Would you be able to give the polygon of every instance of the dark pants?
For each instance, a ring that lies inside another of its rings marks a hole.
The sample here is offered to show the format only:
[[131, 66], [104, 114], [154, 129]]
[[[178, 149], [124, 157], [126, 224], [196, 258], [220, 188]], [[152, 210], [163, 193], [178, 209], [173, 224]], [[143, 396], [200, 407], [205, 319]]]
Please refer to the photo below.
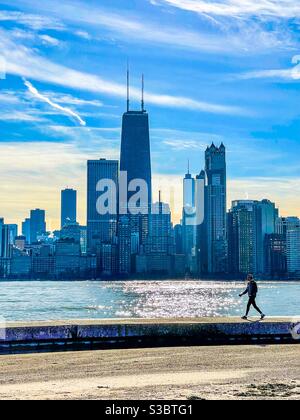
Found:
[[261, 314], [262, 316], [262, 312], [258, 307], [256, 303], [256, 297], [252, 296], [254, 297], [250, 297], [249, 300], [247, 307], [247, 311], [246, 315], [247, 317], [250, 311], [252, 305], [253, 306], [255, 310]]

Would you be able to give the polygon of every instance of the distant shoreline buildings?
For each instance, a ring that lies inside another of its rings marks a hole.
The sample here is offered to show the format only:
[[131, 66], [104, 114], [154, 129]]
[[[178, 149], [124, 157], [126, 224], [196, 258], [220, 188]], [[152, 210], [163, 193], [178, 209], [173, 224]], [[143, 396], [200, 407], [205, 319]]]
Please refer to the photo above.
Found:
[[[129, 78], [128, 72], [128, 88], [127, 111], [123, 114], [120, 161], [107, 159], [91, 160], [87, 162], [87, 223], [84, 227], [77, 223], [77, 192], [69, 187], [61, 192], [61, 229], [51, 233], [47, 232], [45, 211], [40, 209], [31, 210], [30, 215], [22, 224], [22, 234], [18, 235], [18, 226], [5, 224], [4, 218], [0, 218], [0, 279], [63, 279], [67, 280], [88, 279], [111, 279], [177, 277], [230, 279], [243, 277], [250, 272], [259, 278], [270, 279], [300, 279], [300, 220], [296, 217], [281, 218], [274, 203], [268, 200], [235, 200], [227, 212], [227, 182], [226, 149], [223, 143], [218, 148], [214, 143], [205, 150], [205, 167], [195, 178], [189, 170], [183, 180], [183, 210], [181, 223], [173, 227], [170, 206], [159, 198], [158, 203], [152, 203], [152, 182], [149, 116], [144, 107], [144, 79], [142, 93], [141, 111], [130, 111]], [[145, 204], [141, 198], [139, 205], [140, 211], [135, 213], [130, 211], [130, 201], [141, 191], [139, 185], [146, 185]], [[103, 179], [112, 186], [104, 188], [102, 184]], [[99, 203], [107, 207], [107, 213], [99, 208]]]

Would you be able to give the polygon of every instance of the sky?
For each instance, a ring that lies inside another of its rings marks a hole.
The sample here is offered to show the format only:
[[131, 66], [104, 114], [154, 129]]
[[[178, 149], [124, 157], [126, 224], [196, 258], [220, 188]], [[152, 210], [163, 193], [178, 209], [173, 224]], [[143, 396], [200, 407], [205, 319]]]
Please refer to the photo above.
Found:
[[270, 199], [276, 202], [283, 216], [300, 216], [300, 170], [299, 157], [300, 109], [299, 105], [300, 61], [300, 3], [292, 0], [122, 0], [56, 1], [0, 0], [0, 215], [9, 223], [20, 223], [33, 207], [47, 210], [48, 229], [59, 228], [60, 206], [60, 190], [66, 187], [79, 189], [79, 222], [86, 223], [86, 159], [119, 158], [121, 117], [126, 108], [126, 70], [128, 60], [130, 68], [132, 109], [139, 109], [141, 97], [141, 74], [145, 74], [145, 102], [150, 116], [154, 198], [161, 188], [165, 202], [175, 195], [174, 221], [180, 218], [182, 178], [186, 172], [188, 159], [193, 173], [198, 174], [204, 166], [204, 152], [208, 144], [224, 142], [227, 149], [228, 179], [228, 207], [233, 199]]

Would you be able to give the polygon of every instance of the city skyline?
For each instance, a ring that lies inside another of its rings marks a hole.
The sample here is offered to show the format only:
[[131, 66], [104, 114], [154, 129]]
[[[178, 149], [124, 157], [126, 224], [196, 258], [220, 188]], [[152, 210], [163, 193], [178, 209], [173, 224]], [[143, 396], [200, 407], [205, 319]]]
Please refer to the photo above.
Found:
[[[298, 101], [297, 32], [293, 24], [299, 13], [294, 7], [292, 15], [283, 10], [278, 1], [273, 0], [270, 8], [258, 2], [250, 9], [241, 5], [231, 9], [229, 0], [222, 0], [225, 6], [212, 8], [209, 0], [201, 2], [201, 8], [189, 7], [182, 1], [131, 2], [111, 1], [82, 3], [77, 1], [64, 1], [64, 18], [56, 14], [56, 1], [45, 1], [38, 5], [30, 0], [16, 0], [13, 7], [9, 1], [0, 1], [0, 36], [1, 52], [6, 62], [6, 79], [0, 80], [0, 101], [3, 110], [0, 120], [1, 183], [0, 187], [1, 213], [8, 223], [21, 223], [29, 210], [41, 207], [46, 210], [48, 225], [52, 231], [60, 226], [59, 193], [67, 185], [78, 191], [78, 220], [82, 225], [86, 219], [85, 199], [86, 195], [85, 161], [102, 158], [119, 159], [121, 131], [121, 116], [125, 109], [126, 91], [125, 74], [128, 58], [130, 63], [132, 106], [138, 108], [140, 101], [141, 74], [145, 73], [145, 101], [150, 114], [153, 173], [153, 200], [158, 200], [158, 190], [162, 188], [164, 200], [169, 201], [162, 184], [173, 185], [176, 197], [182, 197], [182, 175], [186, 172], [187, 160], [191, 160], [191, 172], [198, 173], [199, 168], [204, 167], [202, 153], [210, 142], [226, 144], [229, 182], [227, 208], [231, 208], [231, 201], [246, 198], [257, 200], [265, 198], [275, 201], [283, 216], [299, 216], [299, 147], [298, 134], [300, 127], [297, 108]], [[174, 216], [176, 223], [181, 216], [180, 209]], [[82, 13], [77, 17], [80, 5]]]

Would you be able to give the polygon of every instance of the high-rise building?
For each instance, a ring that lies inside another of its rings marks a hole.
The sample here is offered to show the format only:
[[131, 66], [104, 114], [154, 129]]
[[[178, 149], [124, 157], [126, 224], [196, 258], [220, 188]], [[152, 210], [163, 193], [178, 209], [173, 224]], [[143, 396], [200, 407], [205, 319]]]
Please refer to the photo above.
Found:
[[174, 231], [175, 238], [176, 254], [184, 255], [183, 254], [183, 226], [180, 224], [176, 225], [175, 224]]
[[18, 236], [18, 225], [16, 224], [8, 224], [9, 229], [10, 233], [10, 244], [13, 245], [16, 237]]
[[278, 234], [282, 234], [286, 236], [288, 231], [296, 229], [300, 226], [300, 219], [297, 217], [278, 217], [275, 224], [276, 226], [276, 233]]
[[4, 218], [0, 218], [0, 257], [2, 257], [2, 231], [4, 224]]
[[299, 226], [289, 230], [287, 232], [287, 265], [288, 273], [290, 277], [298, 277], [300, 274], [300, 226]]
[[80, 236], [81, 254], [83, 255], [87, 255], [87, 227], [85, 226], [80, 226]]
[[205, 153], [206, 168], [205, 169], [207, 181], [206, 189], [205, 210], [205, 225], [207, 240], [207, 259], [206, 268], [208, 273], [223, 273], [227, 271], [227, 230], [226, 226], [227, 196], [226, 154], [225, 146], [222, 143], [219, 148], [212, 144], [211, 147], [208, 147]]
[[131, 231], [130, 218], [127, 216], [123, 216], [119, 218], [118, 228], [118, 232], [119, 254], [119, 273], [123, 275], [129, 275], [131, 272], [131, 258], [132, 254], [131, 245], [132, 238], [131, 235]]
[[182, 219], [183, 229], [183, 251], [186, 257], [186, 266], [189, 271], [192, 271], [193, 264], [196, 254], [197, 228], [195, 222], [195, 185], [196, 187], [195, 179], [190, 173], [189, 169], [183, 181], [183, 215]]
[[171, 218], [171, 214], [169, 205], [160, 201], [154, 204], [153, 207], [152, 213], [149, 218], [149, 233], [145, 245], [145, 254], [140, 254], [136, 260], [137, 272], [142, 273], [171, 274], [174, 268], [175, 248], [175, 238]]
[[[239, 200], [232, 203], [232, 207], [228, 215], [228, 229], [229, 251], [229, 267], [231, 272], [245, 274], [249, 273], [264, 274], [268, 271], [267, 264], [267, 255], [266, 240], [266, 235], [273, 235], [275, 232], [275, 223], [279, 213], [274, 204], [267, 200], [258, 201], [248, 200]], [[271, 245], [275, 246], [275, 242]]]
[[149, 220], [149, 233], [145, 249], [146, 249], [146, 254], [171, 255], [175, 254], [175, 239], [174, 232], [171, 219], [171, 213], [169, 205], [160, 201], [154, 204], [153, 207], [152, 213]]
[[[119, 165], [117, 160], [111, 160], [101, 159], [88, 161], [87, 190], [87, 244], [88, 252], [95, 254], [100, 252], [102, 243], [111, 243], [116, 236], [117, 230], [118, 208], [118, 171]], [[99, 209], [99, 200], [103, 199], [103, 203], [101, 202], [103, 208]]]
[[265, 246], [266, 266], [265, 273], [272, 278], [280, 278], [284, 277], [287, 273], [287, 242], [286, 235], [282, 234], [278, 234], [267, 234], [265, 238]]
[[141, 209], [140, 214], [130, 214], [130, 220], [132, 233], [138, 233], [140, 238], [140, 246], [144, 243], [148, 233], [148, 216], [152, 201], [152, 183], [151, 160], [150, 143], [149, 120], [149, 116], [144, 107], [144, 93], [142, 96], [142, 105], [140, 111], [131, 111], [129, 99], [129, 71], [128, 74], [128, 85], [127, 112], [123, 113], [122, 126], [120, 168], [122, 177], [127, 176], [125, 188], [122, 182], [122, 191], [120, 191], [120, 210], [123, 215], [128, 213], [128, 204], [130, 200], [139, 190], [141, 181], [147, 189], [144, 193], [143, 202], [138, 203], [138, 207]]
[[276, 221], [278, 218], [278, 210], [275, 205], [275, 204], [270, 201], [265, 199], [265, 200], [255, 202], [257, 215], [256, 217], [257, 229], [257, 273], [262, 274], [266, 272], [266, 264], [265, 245], [265, 241], [266, 235], [273, 235], [276, 231]]
[[61, 228], [68, 224], [72, 224], [76, 223], [77, 217], [77, 191], [72, 189], [66, 189], [61, 191]]
[[298, 259], [299, 255], [298, 244], [298, 232], [300, 228], [300, 219], [297, 217], [278, 217], [275, 224], [276, 228], [276, 235], [283, 238], [283, 242], [285, 250], [284, 258], [286, 265], [286, 270], [291, 277], [296, 276], [295, 272], [297, 271]]
[[149, 120], [149, 116], [144, 107], [144, 99], [142, 96], [142, 105], [140, 111], [131, 111], [129, 101], [129, 72], [128, 75], [128, 87], [127, 112], [123, 114], [122, 125], [121, 153], [120, 166], [120, 170], [127, 173], [128, 186], [133, 180], [144, 180], [148, 187], [148, 204], [150, 205], [152, 201], [152, 184], [151, 161], [150, 143]]
[[256, 257], [257, 253], [256, 220], [255, 206], [254, 201], [241, 200], [233, 202], [232, 207], [228, 215], [228, 227], [229, 253], [228, 257], [229, 263], [229, 270], [233, 273], [246, 275], [244, 274], [257, 273], [257, 264]]
[[31, 210], [30, 215], [30, 243], [32, 244], [38, 242], [38, 238], [39, 236], [43, 236], [46, 232], [46, 231], [45, 210], [35, 209], [36, 210]]
[[30, 244], [31, 243], [30, 234], [30, 218], [26, 218], [22, 224], [22, 235], [25, 236], [26, 239], [26, 243]]
[[101, 270], [102, 274], [106, 276], [111, 276], [117, 274], [119, 269], [118, 258], [118, 249], [117, 244], [111, 243], [103, 243], [101, 246], [101, 253], [102, 257], [101, 259], [102, 263]]
[[205, 191], [206, 175], [204, 170], [202, 170], [199, 175], [196, 176], [196, 191], [195, 206], [197, 215], [196, 218], [196, 270], [198, 274], [201, 274], [207, 272], [207, 237], [205, 221]]
[[2, 227], [2, 231], [1, 246], [2, 244], [1, 251], [1, 257], [5, 259], [7, 259], [11, 258], [12, 252], [12, 245], [10, 241], [10, 230], [9, 225], [3, 224]]

